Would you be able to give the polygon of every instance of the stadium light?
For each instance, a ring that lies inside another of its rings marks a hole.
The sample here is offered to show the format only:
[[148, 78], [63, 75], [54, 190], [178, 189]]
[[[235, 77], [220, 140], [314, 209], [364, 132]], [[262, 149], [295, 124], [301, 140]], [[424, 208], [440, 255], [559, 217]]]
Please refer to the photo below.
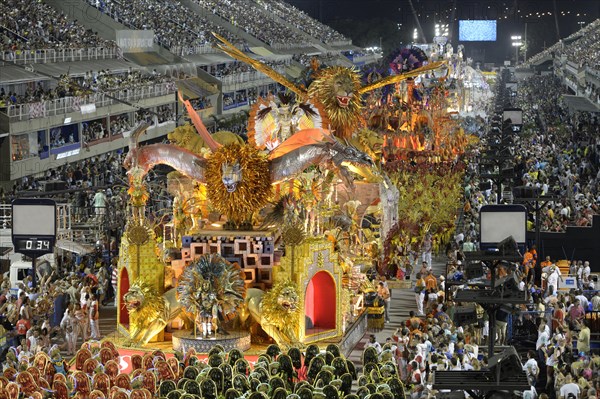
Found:
[[413, 39], [415, 42], [418, 38], [418, 31], [416, 27], [413, 32]]
[[514, 48], [515, 46], [515, 65], [519, 64], [518, 63], [519, 49], [519, 47], [523, 45], [523, 42], [521, 41], [522, 37], [519, 35], [513, 35], [512, 37], [511, 35], [512, 45]]

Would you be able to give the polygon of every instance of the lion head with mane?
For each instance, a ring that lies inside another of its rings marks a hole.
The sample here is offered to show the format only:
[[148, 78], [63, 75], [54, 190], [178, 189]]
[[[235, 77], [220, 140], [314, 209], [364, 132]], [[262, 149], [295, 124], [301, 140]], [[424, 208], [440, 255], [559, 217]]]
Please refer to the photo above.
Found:
[[208, 189], [207, 194], [209, 200], [213, 207], [223, 214], [227, 215], [231, 223], [238, 225], [248, 220], [251, 216], [253, 211], [261, 208], [267, 204], [272, 194], [271, 183], [269, 177], [269, 166], [267, 157], [251, 146], [245, 145], [229, 144], [216, 149], [208, 160], [206, 172]]
[[360, 91], [361, 86], [360, 77], [357, 71], [349, 68], [338, 66], [334, 66], [325, 68], [319, 71], [317, 77], [309, 87], [309, 97], [317, 99], [324, 106], [331, 124], [331, 129], [337, 137], [346, 138], [350, 138], [353, 132], [358, 126], [362, 125]]

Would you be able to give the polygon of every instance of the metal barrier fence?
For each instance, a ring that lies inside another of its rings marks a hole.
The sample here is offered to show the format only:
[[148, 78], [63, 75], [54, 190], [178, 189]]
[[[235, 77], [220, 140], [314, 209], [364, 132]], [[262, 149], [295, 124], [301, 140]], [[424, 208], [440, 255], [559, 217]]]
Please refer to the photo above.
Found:
[[163, 83], [146, 85], [117, 91], [108, 93], [97, 93], [89, 95], [76, 97], [66, 97], [42, 102], [16, 105], [11, 105], [7, 107], [4, 113], [12, 120], [25, 120], [60, 115], [79, 111], [81, 105], [90, 104], [95, 104], [96, 108], [104, 107], [119, 102], [115, 99], [131, 102], [146, 98], [151, 98], [171, 94], [175, 92], [175, 87], [172, 82], [165, 82]]
[[311, 46], [311, 43], [305, 42], [301, 42], [299, 43], [270, 43], [270, 46], [275, 49], [280, 50], [294, 49], [298, 48], [309, 47]]
[[195, 54], [204, 54], [217, 53], [218, 51], [216, 47], [214, 47], [210, 44], [204, 44], [206, 45], [194, 46], [173, 46], [169, 48], [171, 52], [180, 56], [183, 56]]
[[75, 48], [53, 49], [12, 50], [2, 51], [2, 61], [18, 65], [47, 63], [66, 62], [83, 61], [105, 59], [113, 59], [118, 58], [121, 54], [120, 50], [116, 47], [93, 47], [89, 48]]

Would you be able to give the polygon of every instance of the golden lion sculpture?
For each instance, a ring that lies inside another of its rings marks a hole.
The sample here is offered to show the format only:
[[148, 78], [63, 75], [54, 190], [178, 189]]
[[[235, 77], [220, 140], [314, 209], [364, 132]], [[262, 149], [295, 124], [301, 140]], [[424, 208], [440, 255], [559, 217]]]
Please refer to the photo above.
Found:
[[245, 306], [239, 313], [242, 324], [251, 316], [254, 321], [258, 323], [267, 334], [274, 339], [277, 344], [283, 347], [293, 346], [299, 344], [299, 341], [297, 333], [300, 313], [300, 299], [297, 291], [297, 287], [290, 281], [285, 281], [275, 284], [271, 290], [266, 293], [259, 289], [251, 288], [246, 291]]
[[176, 289], [168, 290], [164, 295], [160, 295], [156, 289], [146, 282], [141, 280], [136, 280], [131, 286], [129, 290], [124, 296], [125, 305], [129, 313], [130, 318], [129, 339], [134, 342], [143, 345], [148, 343], [154, 336], [162, 331], [169, 322], [178, 316], [181, 311], [181, 306], [176, 298]]

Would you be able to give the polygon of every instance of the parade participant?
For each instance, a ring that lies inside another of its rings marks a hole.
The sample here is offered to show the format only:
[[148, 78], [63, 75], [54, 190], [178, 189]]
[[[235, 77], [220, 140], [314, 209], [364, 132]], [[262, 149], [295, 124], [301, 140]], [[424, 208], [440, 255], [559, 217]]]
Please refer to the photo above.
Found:
[[426, 288], [426, 282], [422, 277], [421, 273], [417, 273], [415, 285], [414, 290], [415, 294], [415, 298], [417, 306], [417, 311], [419, 316], [424, 316], [424, 303]]
[[89, 318], [91, 334], [91, 338], [95, 340], [100, 339], [100, 335], [98, 322], [99, 318], [99, 305], [96, 294], [91, 294], [91, 301], [89, 309]]
[[389, 290], [381, 280], [378, 284], [377, 293], [382, 299], [383, 301], [384, 310], [385, 322], [388, 323], [390, 322], [389, 315], [389, 307], [391, 299], [391, 296]]

